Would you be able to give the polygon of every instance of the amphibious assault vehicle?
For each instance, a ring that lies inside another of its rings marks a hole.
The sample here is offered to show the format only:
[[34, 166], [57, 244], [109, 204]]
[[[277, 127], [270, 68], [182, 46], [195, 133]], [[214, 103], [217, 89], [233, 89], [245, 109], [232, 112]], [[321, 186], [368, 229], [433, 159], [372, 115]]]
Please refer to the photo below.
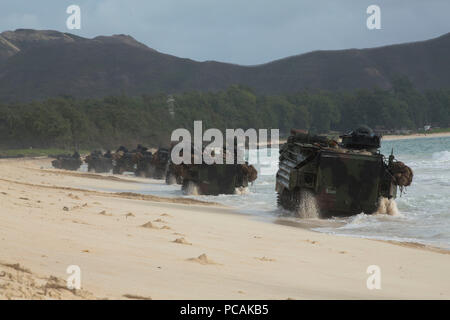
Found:
[[126, 148], [122, 146], [117, 149], [116, 153], [113, 154], [113, 173], [116, 174], [122, 174], [125, 172], [135, 172], [136, 168], [137, 159], [136, 158], [136, 153], [134, 152], [129, 152], [127, 148]]
[[107, 173], [111, 171], [113, 168], [113, 161], [111, 152], [109, 151], [103, 154], [101, 151], [96, 150], [96, 151], [91, 152], [91, 154], [87, 156], [86, 157], [84, 161], [87, 163], [89, 172], [103, 173]]
[[142, 177], [153, 178], [155, 177], [155, 171], [157, 174], [158, 179], [164, 178], [166, 163], [163, 164], [163, 173], [158, 173], [160, 168], [159, 161], [164, 158], [161, 154], [160, 150], [154, 154], [147, 148], [139, 144], [136, 149], [130, 151], [126, 148], [122, 146], [119, 148], [113, 156], [113, 174], [121, 174], [125, 172], [134, 172], [136, 176]]
[[177, 165], [173, 163], [169, 156], [169, 160], [167, 165], [166, 174], [165, 180], [167, 185], [177, 184], [182, 185], [183, 181], [183, 173], [185, 165], [183, 164]]
[[136, 163], [135, 175], [141, 177], [145, 177], [147, 178], [152, 177], [153, 168], [152, 166], [153, 156], [152, 152], [148, 150], [149, 149], [138, 144], [138, 148], [136, 150], [132, 151], [135, 155], [134, 160]]
[[346, 216], [362, 213], [371, 214], [377, 211], [380, 198], [393, 199], [397, 194], [397, 187], [403, 188], [411, 184], [413, 176], [412, 170], [401, 162], [395, 160], [393, 153], [387, 159], [379, 152], [381, 137], [364, 125], [357, 129], [341, 136], [342, 142], [338, 142], [321, 136], [313, 135], [297, 130], [292, 130], [287, 142], [280, 148], [279, 169], [276, 175], [276, 190], [278, 194], [278, 205], [285, 209], [297, 212], [309, 205], [304, 203], [313, 199], [321, 217]]
[[203, 161], [201, 164], [194, 164], [195, 152], [193, 145], [192, 147], [191, 160], [190, 164], [183, 163], [176, 165], [169, 161], [168, 168], [166, 175], [166, 183], [171, 184], [175, 183], [182, 184], [182, 190], [186, 193], [196, 193], [204, 195], [235, 194], [237, 188], [242, 188], [246, 187], [257, 178], [257, 172], [255, 168], [247, 163], [239, 164], [235, 160], [234, 164], [226, 164], [226, 149], [215, 150], [223, 157], [223, 164], [214, 163], [209, 165]]
[[165, 148], [159, 148], [155, 153], [152, 160], [151, 165], [152, 163], [152, 177], [156, 179], [165, 179], [166, 175], [166, 172], [170, 156], [169, 151], [169, 149]]
[[252, 166], [247, 164], [214, 164], [210, 165], [202, 163], [204, 164], [193, 165], [189, 165], [183, 173], [182, 190], [188, 193], [191, 192], [190, 188], [195, 186], [197, 193], [205, 195], [234, 194], [237, 188], [248, 187], [249, 182], [253, 182], [256, 178], [256, 169]]
[[81, 157], [80, 156], [78, 152], [74, 152], [73, 156], [69, 154], [67, 155], [60, 155], [56, 156], [56, 159], [52, 161], [52, 165], [54, 168], [68, 170], [75, 171], [79, 169], [82, 163]]

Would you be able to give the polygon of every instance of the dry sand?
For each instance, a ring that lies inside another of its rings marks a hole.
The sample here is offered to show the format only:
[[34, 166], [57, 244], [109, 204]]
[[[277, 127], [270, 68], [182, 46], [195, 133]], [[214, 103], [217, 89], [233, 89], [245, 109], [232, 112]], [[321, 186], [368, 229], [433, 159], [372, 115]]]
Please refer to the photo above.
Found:
[[[275, 299], [376, 299], [425, 298], [450, 299], [450, 256], [447, 251], [409, 245], [397, 245], [385, 242], [320, 234], [304, 229], [259, 220], [248, 216], [235, 214], [231, 209], [195, 201], [138, 196], [132, 193], [119, 195], [91, 190], [140, 190], [142, 179], [116, 177], [112, 179], [88, 174], [69, 174], [59, 170], [40, 169], [49, 167], [50, 159], [23, 160], [0, 160], [0, 298], [51, 299]], [[69, 265], [78, 265], [81, 269], [82, 290], [68, 290], [64, 285], [67, 278], [66, 270]], [[367, 290], [367, 267], [376, 264], [381, 268], [381, 290]]]

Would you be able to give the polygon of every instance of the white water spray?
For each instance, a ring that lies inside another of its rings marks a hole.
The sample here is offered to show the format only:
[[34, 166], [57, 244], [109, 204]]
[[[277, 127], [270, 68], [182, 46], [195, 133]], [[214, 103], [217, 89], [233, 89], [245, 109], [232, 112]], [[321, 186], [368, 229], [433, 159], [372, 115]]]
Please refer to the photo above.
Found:
[[305, 191], [301, 191], [300, 202], [296, 213], [300, 218], [309, 219], [318, 219], [320, 216], [320, 211], [315, 197], [313, 193], [309, 191], [303, 190]]
[[373, 214], [385, 214], [393, 216], [397, 216], [401, 215], [398, 209], [394, 198], [390, 199], [384, 197], [380, 197], [377, 211]]
[[167, 180], [167, 184], [172, 185], [173, 185], [177, 184], [177, 180], [175, 176], [172, 174], [170, 174]]
[[242, 195], [249, 194], [250, 192], [248, 188], [249, 187], [237, 187], [239, 188], [235, 188], [235, 190], [234, 194], [238, 195]]
[[187, 185], [183, 190], [186, 195], [199, 195], [198, 189], [197, 185], [193, 182], [189, 181]]

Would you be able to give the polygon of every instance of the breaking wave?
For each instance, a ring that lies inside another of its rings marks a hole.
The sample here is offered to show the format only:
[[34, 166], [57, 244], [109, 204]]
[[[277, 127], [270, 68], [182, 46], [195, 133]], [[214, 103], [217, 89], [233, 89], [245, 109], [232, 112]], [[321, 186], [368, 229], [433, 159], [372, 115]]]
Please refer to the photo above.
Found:
[[450, 151], [439, 151], [441, 152], [436, 152], [432, 154], [432, 159], [435, 161], [450, 161]]

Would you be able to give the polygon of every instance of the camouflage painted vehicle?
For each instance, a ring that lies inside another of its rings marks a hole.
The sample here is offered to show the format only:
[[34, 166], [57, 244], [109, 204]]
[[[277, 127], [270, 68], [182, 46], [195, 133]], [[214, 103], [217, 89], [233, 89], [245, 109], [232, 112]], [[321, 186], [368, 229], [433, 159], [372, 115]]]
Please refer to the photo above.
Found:
[[154, 155], [147, 148], [142, 146], [143, 145], [138, 145], [136, 149], [130, 151], [126, 148], [122, 146], [119, 148], [113, 156], [113, 174], [121, 174], [125, 172], [133, 172], [137, 176], [150, 178], [154, 176], [154, 160], [155, 162]]
[[253, 166], [246, 164], [214, 164], [210, 165], [206, 164], [200, 164], [198, 165], [190, 165], [186, 166], [183, 175], [182, 190], [188, 193], [191, 192], [190, 188], [195, 187], [198, 194], [207, 195], [234, 194], [237, 188], [247, 187], [249, 183], [255, 181], [257, 174], [256, 170]]
[[52, 161], [52, 165], [54, 168], [68, 170], [75, 171], [79, 169], [82, 163], [81, 157], [80, 156], [78, 152], [74, 152], [74, 154], [72, 155], [58, 155], [55, 160]]
[[[217, 150], [217, 152], [221, 152], [224, 158], [223, 164], [207, 164], [203, 162], [202, 164], [187, 164], [173, 165], [171, 172], [175, 173], [176, 179], [182, 183], [182, 190], [186, 193], [195, 193], [205, 195], [234, 194], [237, 188], [241, 188], [246, 187], [257, 178], [257, 170], [246, 162], [243, 164], [226, 164], [225, 158], [226, 152], [225, 148], [222, 150]], [[194, 150], [192, 150], [193, 154], [191, 163], [194, 163]]]
[[101, 153], [103, 152], [96, 150], [98, 151], [93, 151], [90, 155], [86, 156], [85, 161], [86, 164], [87, 162], [89, 172], [103, 173], [107, 173], [111, 171], [113, 168], [113, 162], [112, 155], [110, 151], [108, 151], [104, 154]]
[[139, 177], [151, 178], [153, 174], [153, 169], [151, 164], [153, 156], [151, 152], [147, 152], [145, 153], [136, 155], [136, 164], [135, 175]]
[[152, 164], [152, 177], [156, 179], [165, 179], [166, 177], [166, 173], [169, 160], [170, 156], [169, 151], [169, 149], [165, 148], [159, 148], [155, 154], [153, 155]]
[[183, 173], [186, 167], [184, 164], [176, 165], [172, 162], [170, 158], [169, 159], [166, 171], [166, 179], [165, 177], [166, 184], [170, 185], [173, 184], [177, 184], [182, 185], [183, 181]]
[[140, 145], [138, 145], [136, 149], [131, 151], [132, 156], [133, 155], [132, 159], [135, 163], [135, 169], [134, 174], [138, 177], [142, 177], [149, 178], [152, 176], [153, 170], [152, 165], [153, 155], [147, 148]]
[[396, 161], [392, 153], [387, 160], [379, 151], [381, 136], [374, 134], [370, 128], [363, 126], [341, 137], [342, 143], [319, 136], [313, 136], [303, 132], [293, 130], [287, 142], [280, 148], [279, 169], [276, 175], [276, 190], [278, 194], [278, 205], [287, 210], [299, 212], [311, 195], [314, 199], [321, 217], [346, 216], [362, 213], [371, 214], [377, 211], [380, 198], [393, 199], [397, 196], [397, 187], [403, 188], [412, 182], [413, 175], [412, 170], [401, 162]]
[[130, 152], [129, 152], [127, 148], [121, 146], [116, 152], [113, 156], [113, 173], [116, 174], [122, 174], [125, 172], [135, 172], [136, 168], [137, 159], [136, 158], [136, 153]]

